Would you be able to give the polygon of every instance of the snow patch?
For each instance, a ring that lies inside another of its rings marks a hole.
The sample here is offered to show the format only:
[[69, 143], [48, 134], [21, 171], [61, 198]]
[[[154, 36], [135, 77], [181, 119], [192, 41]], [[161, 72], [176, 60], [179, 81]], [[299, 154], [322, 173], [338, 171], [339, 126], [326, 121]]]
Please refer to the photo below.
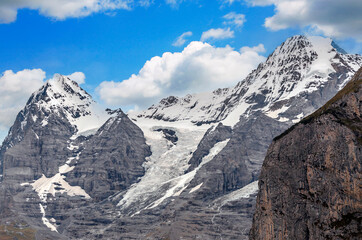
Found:
[[[51, 178], [47, 178], [43, 173], [42, 177], [37, 180], [33, 183], [31, 185], [33, 188], [38, 194], [38, 195], [42, 202], [46, 203], [48, 194], [54, 195], [52, 196], [55, 197], [56, 193], [60, 193], [61, 194], [65, 193], [70, 196], [82, 196], [88, 199], [91, 197], [80, 187], [78, 186], [70, 186], [65, 180], [66, 177], [60, 173], [58, 173]], [[59, 168], [66, 171], [69, 171], [69, 167], [70, 166], [66, 167], [63, 166]]]
[[189, 193], [191, 194], [192, 193], [200, 189], [203, 184], [203, 183], [200, 184], [191, 189]]
[[300, 114], [296, 116], [296, 118], [292, 120], [293, 123], [297, 123], [303, 118], [304, 114], [303, 112], [301, 113]]
[[247, 109], [252, 105], [245, 102], [241, 102], [235, 109], [231, 111], [225, 119], [220, 122], [224, 125], [233, 127], [234, 126], [239, 122], [240, 116], [242, 116], [247, 110]]
[[288, 109], [290, 108], [286, 106], [283, 106], [282, 108], [272, 111], [270, 110], [266, 112], [266, 115], [270, 117], [271, 118], [277, 119], [280, 116], [278, 115], [284, 112]]
[[48, 123], [47, 119], [43, 119], [43, 121], [41, 123], [42, 127], [44, 127], [49, 124]]
[[[69, 196], [80, 196], [90, 200], [90, 196], [85, 192], [85, 190], [78, 186], [73, 186], [69, 185], [69, 183], [65, 181], [66, 176], [63, 175], [67, 173], [74, 169], [74, 166], [69, 165], [74, 159], [78, 160], [81, 153], [82, 152], [78, 152], [76, 157], [69, 157], [64, 165], [59, 167], [59, 172], [52, 177], [48, 178], [43, 174], [41, 178], [38, 179], [32, 183], [23, 183], [19, 185], [24, 186], [32, 186], [33, 189], [37, 194], [42, 202], [39, 204], [42, 215], [42, 221], [47, 227], [53, 231], [57, 231], [55, 225], [55, 219], [51, 219], [52, 224], [45, 216], [45, 209], [47, 206], [48, 193], [55, 197], [57, 193], [62, 194], [66, 194]], [[68, 149], [72, 151], [79, 148], [78, 146], [74, 146], [72, 141], [70, 142], [68, 148]]]
[[36, 121], [38, 117], [35, 115], [30, 116], [32, 117], [33, 121], [33, 122], [37, 122]]
[[247, 185], [240, 189], [234, 191], [214, 201], [216, 202], [220, 202], [222, 206], [229, 202], [234, 201], [236, 201], [243, 198], [248, 198], [252, 195], [257, 193], [258, 191], [258, 181], [255, 181]]
[[[40, 205], [39, 203], [40, 211], [42, 214], [42, 221], [44, 225], [45, 225], [52, 231], [58, 232], [55, 226], [52, 224], [50, 222], [45, 216], [46, 215], [45, 212], [44, 207], [41, 203]], [[55, 220], [54, 218], [54, 222], [55, 224]]]

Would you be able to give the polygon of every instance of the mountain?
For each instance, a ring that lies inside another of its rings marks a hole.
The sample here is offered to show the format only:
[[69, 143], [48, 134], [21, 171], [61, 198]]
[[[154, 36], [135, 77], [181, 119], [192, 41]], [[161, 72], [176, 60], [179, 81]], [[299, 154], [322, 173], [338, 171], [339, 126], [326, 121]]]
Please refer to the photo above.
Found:
[[[211, 92], [189, 95], [182, 98], [171, 96], [164, 99], [159, 103], [140, 113], [139, 117], [158, 119], [169, 121], [189, 120], [196, 124], [210, 123], [222, 121], [228, 125], [234, 125], [238, 122], [240, 114], [246, 115], [254, 111], [261, 111], [273, 118], [283, 122], [297, 122], [308, 112], [314, 111], [315, 106], [327, 101], [336, 90], [342, 88], [361, 64], [361, 56], [346, 54], [339, 52], [339, 48], [330, 38], [295, 36], [288, 39], [269, 56], [265, 63], [260, 64], [257, 68], [242, 81], [232, 88], [219, 89]], [[309, 101], [303, 106], [299, 106], [298, 101], [301, 97]]]
[[259, 190], [251, 235], [251, 239], [362, 239], [361, 224], [362, 197], [361, 193], [362, 145], [362, 67], [350, 82], [335, 96], [321, 108], [275, 139], [268, 150], [259, 179]]
[[91, 97], [74, 82], [60, 75], [48, 82], [38, 91], [31, 96], [25, 107], [19, 114], [1, 148], [0, 155], [3, 176], [0, 185], [0, 226], [11, 227], [16, 230], [27, 229], [38, 239], [181, 239], [221, 239], [247, 239], [252, 220], [260, 170], [268, 147], [274, 138], [304, 117], [319, 108], [344, 86], [362, 63], [362, 56], [343, 53], [329, 38], [296, 36], [288, 39], [271, 54], [267, 60], [234, 87], [181, 97], [169, 97], [143, 111], [124, 114], [121, 110], [102, 112]]
[[59, 166], [63, 161], [62, 156], [57, 155], [60, 149], [66, 149], [69, 145], [69, 139], [75, 138], [80, 134], [87, 134], [86, 131], [90, 131], [99, 127], [109, 116], [104, 112], [99, 111], [96, 104], [92, 99], [90, 95], [80, 88], [77, 83], [66, 78], [60, 75], [56, 75], [53, 79], [49, 81], [40, 89], [30, 97], [24, 109], [17, 115], [15, 123], [11, 128], [0, 149], [1, 155], [0, 160], [2, 168], [7, 170], [2, 173], [4, 178], [25, 181], [29, 181], [41, 177], [44, 173], [46, 177], [55, 174]]

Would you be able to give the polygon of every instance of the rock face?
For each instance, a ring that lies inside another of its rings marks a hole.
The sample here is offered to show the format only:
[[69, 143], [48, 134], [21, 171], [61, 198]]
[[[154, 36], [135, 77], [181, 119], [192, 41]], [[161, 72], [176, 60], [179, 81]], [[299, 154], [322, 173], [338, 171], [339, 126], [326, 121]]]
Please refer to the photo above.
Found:
[[1, 148], [0, 156], [3, 176], [0, 184], [2, 196], [0, 200], [1, 215], [6, 222], [27, 222], [34, 230], [40, 234], [36, 239], [50, 238], [55, 239], [68, 238], [57, 233], [64, 230], [70, 220], [75, 209], [95, 204], [113, 194], [125, 189], [137, 181], [144, 173], [143, 165], [145, 158], [151, 154], [149, 148], [146, 144], [143, 133], [121, 110], [109, 113], [98, 111], [96, 104], [89, 95], [74, 82], [63, 76], [57, 75], [31, 96], [24, 109], [19, 113], [15, 122]]
[[250, 239], [361, 239], [362, 235], [361, 227], [362, 197], [361, 185], [362, 171], [362, 69], [360, 69], [349, 83], [332, 99], [327, 104], [274, 140], [268, 151], [264, 162], [259, 181], [260, 191], [258, 195], [255, 215]]
[[41, 177], [43, 174], [48, 177], [55, 174], [58, 170], [58, 168], [67, 156], [66, 152], [68, 144], [69, 138], [76, 133], [91, 129], [98, 126], [107, 119], [108, 116], [99, 115], [93, 109], [95, 104], [90, 95], [80, 88], [76, 82], [71, 81], [65, 77], [57, 75], [31, 96], [28, 101], [24, 109], [18, 114], [16, 119], [1, 147], [0, 152], [0, 162], [1, 162], [3, 178], [26, 182]]
[[142, 166], [147, 156], [151, 155], [151, 152], [145, 141], [142, 131], [122, 112], [120, 111], [117, 116], [111, 118], [87, 141], [82, 145], [83, 149], [74, 170], [67, 174], [67, 180], [73, 185], [82, 187], [94, 200], [102, 200], [113, 194], [124, 190], [132, 184], [138, 181], [138, 178], [143, 176], [145, 172]]
[[32, 96], [12, 127], [0, 151], [1, 174], [0, 187], [0, 230], [3, 224], [10, 227], [24, 222], [34, 231], [37, 239], [247, 239], [252, 220], [257, 190], [257, 182], [266, 151], [273, 139], [289, 127], [321, 106], [349, 81], [352, 75], [362, 64], [361, 56], [343, 53], [330, 39], [296, 36], [289, 39], [275, 50], [267, 60], [234, 87], [183, 97], [170, 97], [144, 111], [127, 115], [120, 110], [99, 111], [91, 97], [75, 83], [64, 77], [58, 75]]

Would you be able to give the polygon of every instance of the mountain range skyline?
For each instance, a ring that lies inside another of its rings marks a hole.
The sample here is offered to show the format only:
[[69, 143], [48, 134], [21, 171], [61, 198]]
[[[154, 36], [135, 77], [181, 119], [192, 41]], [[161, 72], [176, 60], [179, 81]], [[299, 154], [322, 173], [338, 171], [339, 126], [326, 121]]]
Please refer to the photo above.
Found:
[[[201, 238], [206, 239], [233, 238], [248, 239], [259, 186], [264, 183], [258, 181], [268, 147], [272, 140], [281, 138], [295, 127], [303, 125], [311, 114], [333, 97], [352, 92], [353, 96], [348, 102], [353, 103], [350, 108], [343, 108], [343, 104], [336, 103], [337, 109], [351, 109], [345, 117], [355, 116], [359, 105], [359, 92], [354, 92], [354, 88], [360, 86], [360, 81], [349, 81], [362, 65], [362, 56], [355, 54], [347, 54], [329, 38], [296, 35], [287, 39], [261, 64], [244, 79], [232, 87], [178, 97], [169, 96], [146, 110], [125, 114], [121, 109], [114, 111], [109, 109], [101, 111], [91, 95], [67, 76], [57, 75], [32, 94], [17, 117], [0, 149], [0, 207], [1, 213], [0, 226], [11, 226], [15, 229], [28, 229], [35, 239], [118, 239]], [[344, 134], [346, 130], [354, 140], [360, 121], [356, 118], [357, 129], [346, 120], [347, 127], [337, 128]], [[351, 225], [352, 234], [359, 229]], [[272, 170], [271, 178], [275, 177]]]
[[[349, 0], [343, 4], [338, 1], [333, 1], [321, 10], [320, 6], [324, 1], [289, 1], [289, 9], [283, 1], [232, 1], [228, 0], [208, 1], [199, 0], [119, 1], [90, 0], [85, 3], [81, 1], [69, 1], [49, 3], [31, 0], [12, 3], [3, 0], [0, 4], [1, 19], [0, 30], [5, 37], [0, 39], [0, 68], [1, 76], [0, 135], [4, 135], [13, 122], [16, 114], [24, 104], [28, 96], [56, 73], [71, 76], [99, 102], [112, 108], [122, 107], [125, 111], [132, 109], [143, 109], [169, 95], [181, 96], [202, 91], [208, 91], [221, 87], [230, 87], [245, 77], [279, 45], [287, 38], [296, 35], [319, 35], [332, 38], [341, 47], [350, 53], [361, 53], [358, 18], [358, 9], [362, 9], [359, 1]], [[306, 10], [302, 13], [295, 10], [294, 17], [285, 13], [302, 6]]]

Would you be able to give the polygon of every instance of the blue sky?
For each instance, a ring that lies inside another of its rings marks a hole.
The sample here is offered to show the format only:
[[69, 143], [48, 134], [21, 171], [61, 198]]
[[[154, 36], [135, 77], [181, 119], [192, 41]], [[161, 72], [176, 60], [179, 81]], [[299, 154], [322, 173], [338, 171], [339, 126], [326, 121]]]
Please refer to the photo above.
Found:
[[0, 31], [5, 37], [0, 38], [1, 53], [0, 58], [0, 72], [10, 69], [17, 71], [25, 69], [42, 68], [50, 78], [54, 73], [69, 74], [76, 71], [80, 71], [86, 74], [88, 87], [91, 92], [101, 81], [128, 79], [130, 75], [139, 71], [146, 61], [154, 56], [158, 56], [168, 51], [174, 52], [182, 50], [182, 47], [171, 46], [175, 39], [184, 32], [192, 31], [193, 35], [189, 40], [199, 40], [203, 32], [211, 28], [224, 27], [222, 16], [232, 11], [248, 15], [244, 27], [235, 31], [235, 38], [211, 42], [214, 46], [224, 46], [228, 44], [237, 49], [243, 46], [253, 46], [262, 42], [269, 53], [289, 36], [299, 32], [291, 30], [275, 33], [266, 31], [262, 25], [264, 20], [263, 16], [273, 15], [273, 7], [252, 9], [240, 4], [222, 7], [218, 1], [204, 1], [204, 5], [191, 2], [182, 4], [178, 7], [174, 8], [164, 3], [157, 3], [147, 8], [138, 7], [132, 10], [119, 10], [109, 15], [100, 13], [81, 18], [71, 18], [61, 21], [56, 21], [47, 17], [39, 15], [36, 10], [20, 10], [16, 22], [0, 25]]
[[[35, 89], [56, 73], [67, 75], [77, 72], [84, 72], [86, 79], [82, 86], [104, 105], [129, 109], [137, 106], [142, 108], [169, 94], [181, 95], [185, 93], [232, 85], [241, 79], [288, 37], [298, 34], [311, 34], [331, 37], [349, 53], [362, 53], [361, 2], [356, 0], [341, 1], [337, 0], [299, 0], [244, 0], [153, 0], [90, 0], [90, 5], [85, 6], [81, 0], [62, 0], [46, 1], [20, 0], [14, 3], [10, 0], [0, 0], [0, 74], [0, 81], [6, 82], [0, 92], [7, 100], [0, 99], [0, 115], [6, 112], [11, 112], [11, 116], [4, 119], [0, 117], [0, 129], [6, 129], [18, 111], [34, 89], [22, 87], [22, 83], [27, 80]], [[223, 61], [227, 64], [234, 59], [240, 65], [232, 69], [222, 66], [229, 78], [215, 80], [211, 85], [207, 82], [210, 77], [205, 69], [200, 73], [184, 75], [187, 80], [184, 87], [180, 76], [174, 77], [179, 84], [171, 84], [174, 88], [161, 88], [167, 85], [152, 67], [159, 68], [167, 64], [166, 71], [161, 71], [161, 75], [173, 74], [176, 68], [171, 68], [174, 62], [185, 67], [188, 61], [196, 65], [183, 69], [187, 71], [199, 68], [197, 64], [201, 61], [200, 69], [215, 66], [217, 61]], [[146, 62], [156, 56], [161, 56], [166, 52], [177, 53], [185, 50], [184, 59], [180, 64], [178, 54], [153, 60], [147, 66]], [[187, 32], [184, 45], [174, 46], [175, 42], [180, 35]], [[12, 92], [4, 87], [12, 84], [10, 79], [16, 79], [18, 88]], [[148, 85], [147, 81], [163, 82], [153, 88], [145, 90]], [[135, 73], [133, 84], [118, 85], [123, 81], [130, 78]], [[42, 69], [24, 78], [24, 70]], [[130, 94], [123, 95], [118, 92], [129, 90]], [[159, 94], [147, 95], [152, 89]], [[147, 79], [150, 72], [156, 72], [151, 78]], [[145, 81], [142, 86], [135, 81]], [[144, 77], [139, 71], [144, 68]], [[199, 41], [204, 33], [203, 43]], [[199, 44], [189, 44], [197, 40]], [[203, 63], [201, 57], [207, 59]], [[236, 22], [236, 15], [240, 21]], [[110, 88], [117, 92], [110, 92]]]

